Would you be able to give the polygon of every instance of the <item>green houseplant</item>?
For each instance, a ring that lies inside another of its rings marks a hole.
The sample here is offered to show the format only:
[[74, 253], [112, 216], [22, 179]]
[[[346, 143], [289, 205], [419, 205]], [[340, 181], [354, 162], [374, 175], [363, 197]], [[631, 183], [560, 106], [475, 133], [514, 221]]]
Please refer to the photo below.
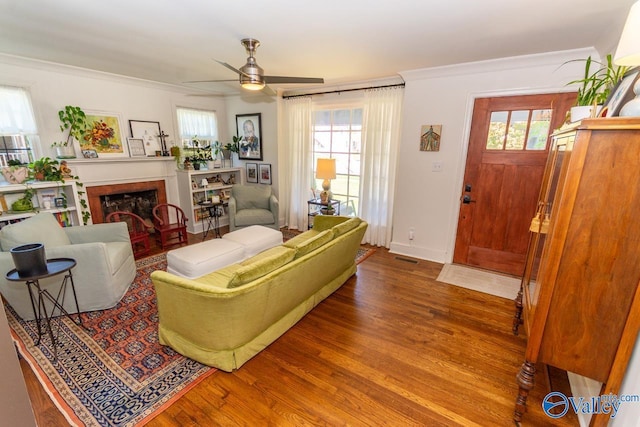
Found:
[[61, 123], [60, 128], [61, 132], [68, 131], [66, 140], [55, 142], [52, 145], [58, 152], [57, 158], [75, 158], [75, 153], [73, 149], [73, 139], [80, 141], [89, 127], [86, 121], [86, 115], [80, 107], [67, 105], [64, 109], [59, 111], [58, 115]]
[[594, 115], [598, 112], [598, 108], [594, 114], [594, 106], [601, 105], [606, 101], [611, 91], [622, 78], [627, 71], [629, 67], [614, 66], [612, 57], [609, 53], [606, 57], [606, 64], [593, 60], [590, 55], [586, 60], [575, 60], [567, 62], [582, 61], [585, 63], [584, 74], [581, 79], [570, 81], [567, 85], [577, 84], [579, 85], [576, 103], [571, 112], [571, 121], [576, 121]]
[[[62, 169], [60, 162], [57, 161], [48, 157], [44, 157], [29, 164], [28, 167], [30, 172], [29, 177], [38, 181], [52, 181], [64, 183], [65, 178], [76, 179], [77, 193], [79, 197], [81, 212], [84, 224], [86, 225], [91, 215], [86, 201], [83, 197], [84, 193], [83, 188], [83, 183], [79, 181], [79, 177], [77, 176], [66, 175]], [[64, 192], [61, 196], [66, 199]], [[69, 173], [70, 169], [66, 169]], [[65, 201], [65, 208], [66, 206], [66, 200]]]
[[223, 159], [229, 159], [231, 168], [233, 166], [233, 162], [232, 153], [239, 153], [239, 142], [242, 138], [238, 136], [233, 136], [232, 139], [234, 141], [223, 146], [222, 151], [223, 155]]

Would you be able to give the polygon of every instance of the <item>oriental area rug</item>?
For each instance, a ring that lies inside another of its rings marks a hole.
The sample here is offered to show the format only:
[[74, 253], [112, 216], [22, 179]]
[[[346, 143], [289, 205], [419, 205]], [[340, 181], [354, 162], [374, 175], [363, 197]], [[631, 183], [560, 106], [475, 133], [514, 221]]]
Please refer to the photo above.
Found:
[[119, 304], [115, 308], [81, 314], [85, 330], [63, 316], [51, 322], [58, 341], [56, 361], [48, 336], [44, 336], [38, 346], [34, 344], [37, 338], [36, 321], [22, 321], [8, 305], [6, 310], [12, 335], [20, 353], [33, 369], [46, 391], [71, 425], [85, 426], [126, 426], [143, 425], [198, 383], [217, 370], [187, 358], [158, 343], [158, 320], [153, 285], [149, 275], [155, 270], [166, 269], [166, 255], [162, 254], [137, 261], [136, 279]]
[[[12, 337], [22, 357], [26, 360], [53, 401], [72, 426], [141, 426], [147, 422], [216, 370], [185, 357], [158, 342], [158, 319], [154, 289], [150, 276], [154, 270], [166, 270], [166, 254], [160, 254], [136, 261], [137, 271], [135, 280], [121, 301], [114, 308], [81, 314], [84, 328], [63, 316], [56, 318], [52, 323], [57, 342], [57, 361], [48, 335], [43, 336], [39, 345], [35, 345], [38, 336], [36, 321], [22, 321], [9, 305], [5, 305]], [[373, 253], [376, 249], [361, 247], [356, 256], [356, 263], [360, 263]]]

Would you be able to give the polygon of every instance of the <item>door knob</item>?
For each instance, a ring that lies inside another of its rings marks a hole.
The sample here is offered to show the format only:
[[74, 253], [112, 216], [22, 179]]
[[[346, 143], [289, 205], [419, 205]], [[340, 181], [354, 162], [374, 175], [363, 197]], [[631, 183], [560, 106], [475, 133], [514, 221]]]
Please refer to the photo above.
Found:
[[472, 200], [470, 195], [464, 195], [462, 198], [462, 203], [467, 204], [469, 204], [473, 202], [475, 203], [477, 201], [473, 200]]

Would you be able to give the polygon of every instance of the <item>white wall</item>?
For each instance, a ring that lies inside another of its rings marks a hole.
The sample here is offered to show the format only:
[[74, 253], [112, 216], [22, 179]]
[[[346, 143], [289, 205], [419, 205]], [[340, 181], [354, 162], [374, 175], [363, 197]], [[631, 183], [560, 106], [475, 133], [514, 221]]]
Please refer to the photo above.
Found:
[[[189, 96], [190, 92], [186, 89], [164, 84], [72, 67], [4, 55], [0, 55], [0, 84], [23, 87], [29, 90], [37, 122], [40, 139], [40, 149], [36, 148], [35, 157], [47, 156], [54, 157], [55, 153], [50, 144], [64, 139], [57, 113], [66, 105], [80, 106], [84, 111], [96, 111], [114, 113], [119, 116], [123, 142], [130, 134], [128, 120], [158, 121], [163, 131], [169, 135], [168, 147], [179, 141], [175, 108], [179, 106], [206, 109], [216, 111], [220, 125], [225, 127], [227, 120], [225, 99], [221, 97], [201, 97]], [[151, 163], [146, 162], [138, 169], [129, 162], [120, 175], [118, 170], [125, 167], [123, 163], [92, 164], [89, 168], [70, 163], [71, 168], [86, 185], [99, 184], [99, 176], [104, 175], [106, 167], [111, 176], [111, 182], [118, 182], [120, 178], [131, 181], [148, 179], [165, 174], [167, 162], [160, 162], [150, 171]], [[178, 199], [177, 186], [169, 184], [167, 189], [169, 201], [176, 203]]]
[[[263, 160], [245, 160], [239, 161], [236, 154], [234, 157], [234, 166], [243, 166], [247, 163], [271, 164], [272, 176], [272, 184], [275, 192], [278, 196], [278, 152], [277, 129], [277, 105], [275, 97], [270, 97], [264, 96], [259, 93], [256, 94], [251, 93], [241, 96], [226, 97], [227, 118], [226, 127], [227, 133], [221, 141], [225, 144], [232, 141], [232, 136], [238, 135], [236, 128], [236, 114], [246, 114], [261, 113], [261, 121]], [[243, 174], [246, 179], [246, 172]]]
[[[599, 59], [598, 53], [591, 49], [585, 49], [521, 57], [509, 58], [430, 69], [410, 71], [401, 73], [406, 82], [405, 91], [402, 142], [400, 148], [391, 251], [396, 253], [444, 263], [452, 260], [470, 125], [474, 99], [480, 97], [569, 91], [565, 83], [581, 76], [584, 65], [581, 61], [561, 66], [567, 60], [585, 58], [590, 55]], [[440, 152], [419, 152], [419, 141], [421, 125], [442, 124]], [[432, 172], [433, 162], [443, 162], [442, 172]], [[408, 240], [408, 228], [415, 228], [415, 237], [413, 241]]]

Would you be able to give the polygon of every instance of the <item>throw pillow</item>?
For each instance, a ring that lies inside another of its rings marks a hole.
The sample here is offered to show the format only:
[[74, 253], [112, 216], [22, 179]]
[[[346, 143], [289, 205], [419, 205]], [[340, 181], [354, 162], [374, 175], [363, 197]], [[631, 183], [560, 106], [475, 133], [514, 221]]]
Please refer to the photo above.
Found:
[[285, 242], [284, 246], [292, 248], [296, 250], [296, 259], [301, 257], [311, 252], [324, 245], [333, 239], [334, 233], [332, 229], [329, 229], [311, 236], [303, 240], [301, 239], [297, 241], [294, 239], [303, 235], [300, 235], [295, 238]]
[[336, 237], [340, 236], [357, 227], [361, 223], [361, 219], [357, 217], [353, 217], [348, 220], [337, 225], [333, 227], [334, 232], [334, 236]]
[[235, 276], [229, 283], [228, 288], [234, 288], [243, 285], [259, 278], [281, 267], [295, 258], [296, 250], [282, 246], [278, 246], [260, 253], [240, 263], [240, 267], [234, 272]]
[[45, 212], [41, 212], [23, 221], [5, 226], [0, 231], [0, 244], [3, 251], [8, 251], [12, 248], [21, 245], [31, 243], [40, 243], [44, 244], [45, 248], [69, 245], [70, 241], [66, 233], [51, 213]]

